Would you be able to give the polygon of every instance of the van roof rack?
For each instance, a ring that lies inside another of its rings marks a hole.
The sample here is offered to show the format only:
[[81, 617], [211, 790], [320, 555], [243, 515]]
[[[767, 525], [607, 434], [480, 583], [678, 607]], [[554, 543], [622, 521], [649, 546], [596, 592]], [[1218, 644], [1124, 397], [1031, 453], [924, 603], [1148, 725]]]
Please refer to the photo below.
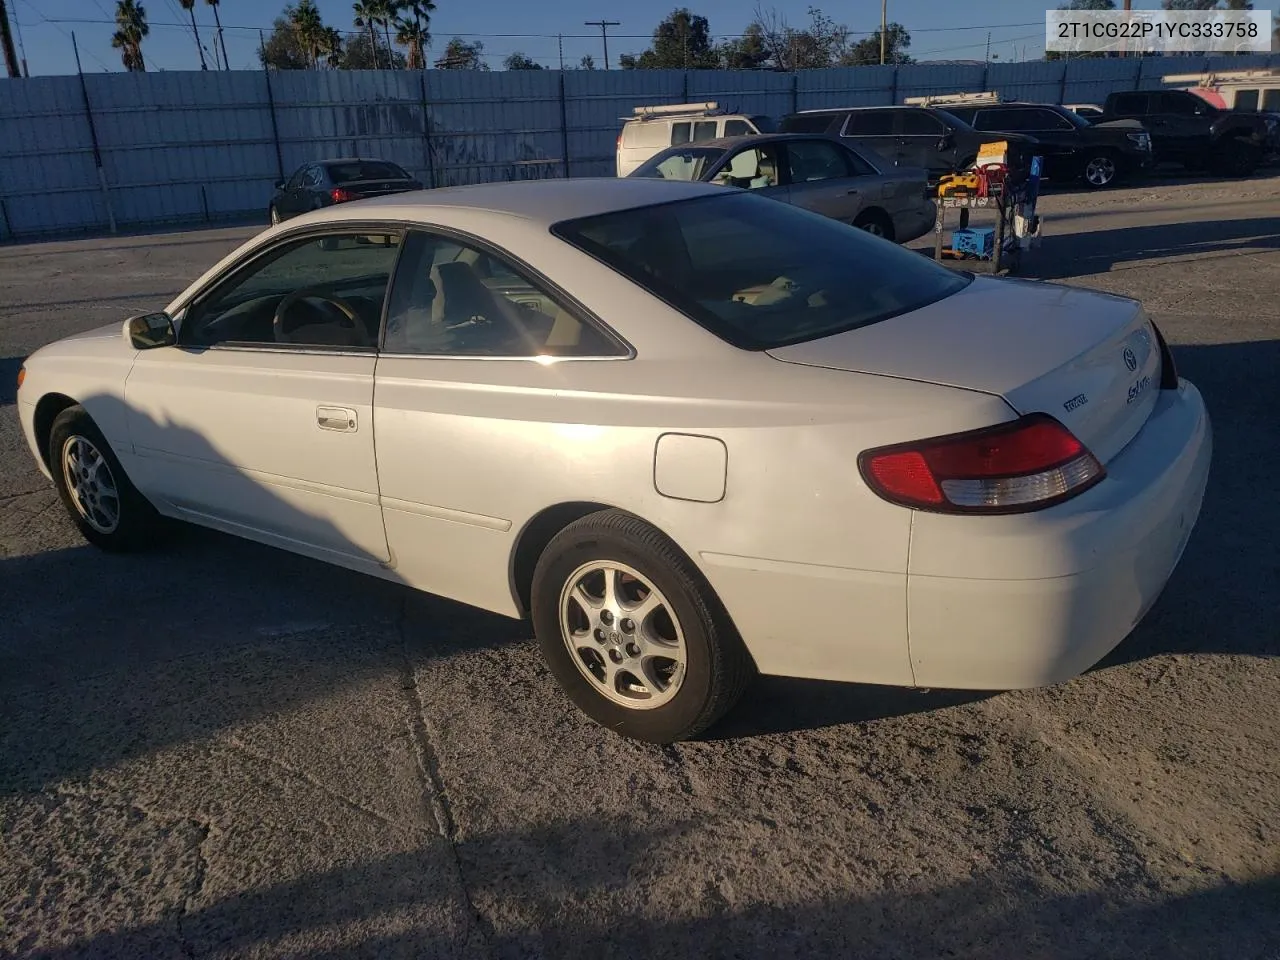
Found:
[[1274, 69], [1210, 72], [1206, 73], [1165, 75], [1162, 81], [1167, 84], [1181, 84], [1188, 83], [1200, 86], [1211, 86], [1217, 84], [1225, 84], [1259, 82], [1280, 82], [1280, 70]]
[[718, 102], [714, 101], [699, 103], [673, 104], [664, 105], [642, 106], [633, 108], [633, 117], [626, 119], [637, 119], [644, 120], [659, 117], [682, 116], [706, 116], [722, 112]]
[[975, 105], [1004, 102], [998, 92], [990, 91], [975, 93], [958, 93], [906, 98], [903, 102], [908, 105], [926, 106], [959, 105]]

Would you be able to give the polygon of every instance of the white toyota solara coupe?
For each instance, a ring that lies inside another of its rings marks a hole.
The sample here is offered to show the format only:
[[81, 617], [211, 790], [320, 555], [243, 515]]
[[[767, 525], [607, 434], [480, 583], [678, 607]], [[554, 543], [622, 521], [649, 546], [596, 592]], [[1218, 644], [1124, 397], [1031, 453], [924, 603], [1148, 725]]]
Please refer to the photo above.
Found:
[[718, 185], [610, 179], [510, 183], [434, 190], [332, 207], [267, 230], [221, 261], [160, 312], [68, 338], [33, 353], [19, 376], [18, 406], [28, 442], [86, 539], [108, 550], [146, 546], [166, 517], [203, 524], [514, 617], [529, 614], [546, 661], [570, 697], [595, 720], [625, 735], [661, 743], [699, 734], [735, 701], [754, 672], [908, 686], [1000, 690], [1061, 682], [1087, 669], [1129, 633], [1166, 584], [1198, 516], [1211, 458], [1211, 424], [1198, 390], [1177, 377], [1168, 347], [1136, 301], [1062, 286], [967, 276], [833, 220]]

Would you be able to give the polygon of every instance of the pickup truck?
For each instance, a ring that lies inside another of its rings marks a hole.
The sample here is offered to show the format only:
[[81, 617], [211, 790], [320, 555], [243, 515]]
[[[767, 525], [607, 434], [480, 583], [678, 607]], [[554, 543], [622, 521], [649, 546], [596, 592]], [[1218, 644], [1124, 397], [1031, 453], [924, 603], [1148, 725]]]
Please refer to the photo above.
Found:
[[1190, 91], [1180, 90], [1113, 92], [1106, 99], [1102, 116], [1094, 123], [1125, 119], [1139, 120], [1150, 133], [1156, 163], [1176, 162], [1191, 170], [1208, 169], [1220, 175], [1245, 176], [1253, 172], [1262, 160], [1266, 147], [1276, 133], [1264, 114], [1220, 109]]

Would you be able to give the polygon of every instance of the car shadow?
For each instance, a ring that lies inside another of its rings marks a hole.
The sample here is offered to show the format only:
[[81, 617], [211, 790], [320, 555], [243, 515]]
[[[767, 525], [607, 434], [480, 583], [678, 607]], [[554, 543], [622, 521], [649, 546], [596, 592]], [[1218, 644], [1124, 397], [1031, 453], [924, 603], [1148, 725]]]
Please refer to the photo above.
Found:
[[0, 358], [0, 406], [10, 405], [16, 402], [17, 385], [16, 378], [25, 358], [21, 357]]
[[[762, 903], [760, 871], [777, 862], [763, 849], [709, 858], [697, 841], [716, 826], [691, 819], [660, 827], [636, 825], [635, 819], [570, 818], [548, 826], [512, 826], [455, 841], [451, 852], [442, 843], [305, 874], [294, 880], [168, 911], [149, 922], [84, 934], [68, 944], [26, 954], [41, 960], [154, 956], [180, 945], [185, 956], [250, 956], [283, 943], [300, 946], [311, 960], [418, 957], [553, 957], [562, 960], [723, 958], [737, 960], [947, 957], [992, 960], [1011, 958], [1215, 958], [1269, 960], [1278, 946], [1273, 910], [1280, 893], [1280, 878], [1269, 874], [1238, 883], [1216, 876], [1195, 885], [1163, 890], [1141, 862], [1104, 885], [1078, 892], [1011, 859], [995, 867], [968, 866], [969, 878], [939, 882], [928, 872], [900, 890], [891, 880], [863, 895], [844, 892], [875, 857], [855, 848], [840, 852], [846, 869], [818, 893], [807, 860], [828, 864], [834, 852], [815, 836], [811, 858], [773, 867], [771, 895]], [[681, 878], [687, 883], [677, 911], [663, 903]], [[773, 824], [751, 842], [766, 848]], [[441, 879], [457, 875], [462, 891]], [[735, 875], [747, 896], [735, 896]]]
[[1040, 247], [1025, 258], [1021, 275], [1036, 279], [1053, 280], [1108, 272], [1116, 266], [1169, 257], [1194, 255], [1203, 260], [1218, 255], [1236, 255], [1280, 249], [1280, 217], [1260, 217], [1213, 221], [1200, 221], [1071, 233], [1045, 236]]

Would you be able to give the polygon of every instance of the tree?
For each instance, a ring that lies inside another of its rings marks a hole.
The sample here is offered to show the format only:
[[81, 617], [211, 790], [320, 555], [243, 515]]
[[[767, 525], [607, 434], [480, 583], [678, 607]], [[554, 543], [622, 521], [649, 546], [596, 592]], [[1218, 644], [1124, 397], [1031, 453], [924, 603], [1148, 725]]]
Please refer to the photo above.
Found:
[[374, 27], [380, 15], [378, 0], [357, 0], [353, 5], [353, 25], [359, 30], [368, 30], [368, 50], [373, 56], [372, 69], [378, 69], [378, 47]]
[[214, 48], [215, 52], [215, 65], [216, 63], [216, 53], [219, 45], [221, 48], [223, 65], [223, 69], [230, 70], [230, 66], [226, 51], [225, 42], [221, 25], [219, 11], [220, 0], [204, 0], [208, 6], [212, 7], [215, 19], [217, 44]]
[[285, 7], [285, 16], [297, 36], [300, 47], [305, 53], [311, 67], [318, 67], [320, 57], [327, 45], [326, 29], [319, 11], [314, 0], [298, 0], [296, 6]]
[[726, 69], [759, 69], [769, 61], [769, 53], [764, 44], [763, 29], [759, 23], [752, 23], [746, 29], [741, 38], [726, 41], [717, 47], [716, 52], [718, 59]]
[[626, 55], [619, 59], [624, 68], [657, 69], [702, 69], [719, 67], [719, 57], [711, 48], [708, 18], [691, 13], [688, 8], [678, 8], [662, 21], [654, 31], [652, 46], [636, 57]]
[[850, 32], [844, 24], [837, 23], [816, 7], [808, 8], [810, 23], [807, 29], [797, 29], [790, 26], [783, 15], [775, 9], [763, 10], [757, 6], [753, 26], [758, 27], [762, 45], [768, 56], [768, 62], [777, 70], [790, 71], [801, 69], [825, 68], [844, 61], [850, 55], [849, 38]]
[[193, 33], [198, 52], [202, 71], [208, 69], [204, 56], [203, 48], [199, 38], [198, 27], [194, 12], [195, 4], [195, 0], [178, 0], [180, 6], [190, 14]]
[[14, 44], [13, 34], [8, 12], [6, 8], [5, 0], [0, 0], [0, 47], [2, 47], [8, 75], [11, 78], [20, 78], [19, 59]]
[[443, 55], [435, 61], [436, 69], [463, 69], [488, 71], [489, 67], [483, 62], [483, 44], [480, 40], [469, 43], [458, 37], [454, 37], [447, 44]]
[[580, 59], [579, 68], [583, 70], [596, 70], [594, 59], [591, 54], [586, 54]]
[[340, 65], [341, 69], [356, 70], [387, 69], [403, 69], [408, 65], [405, 55], [396, 50], [387, 48], [381, 34], [363, 31], [350, 37], [344, 45]]
[[342, 35], [335, 28], [327, 26], [321, 31], [317, 48], [317, 56], [324, 56], [326, 64], [332, 68], [338, 68], [343, 64], [344, 46]]
[[259, 52], [259, 59], [263, 67], [281, 70], [296, 70], [307, 69], [312, 66], [311, 57], [303, 46], [297, 32], [286, 15], [275, 18], [271, 32], [262, 42]]
[[122, 65], [130, 72], [145, 72], [145, 63], [141, 49], [141, 42], [149, 33], [145, 8], [135, 0], [118, 0], [116, 8], [115, 21], [118, 28], [112, 36], [112, 47], [121, 50]]
[[1114, 0], [1070, 0], [1070, 2], [1057, 8], [1061, 10], [1094, 11], [1105, 11], [1114, 10], [1116, 7]]
[[504, 69], [509, 71], [520, 70], [542, 70], [543, 66], [525, 55], [521, 52], [515, 51], [504, 60]]
[[425, 65], [425, 48], [430, 42], [430, 34], [425, 24], [417, 20], [410, 20], [403, 17], [398, 17], [395, 22], [397, 30], [395, 38], [396, 42], [407, 49], [408, 55], [404, 65], [409, 69], [423, 69]]
[[384, 38], [389, 49], [391, 45], [390, 27], [399, 11], [401, 4], [398, 0], [369, 0], [373, 5], [375, 13], [375, 21], [383, 27]]
[[[885, 32], [884, 64], [907, 64], [913, 62], [907, 51], [911, 43], [910, 34], [903, 26], [897, 23], [889, 23]], [[849, 66], [881, 64], [881, 34], [878, 28], [871, 36], [854, 44], [850, 50], [841, 60], [841, 65]]]

